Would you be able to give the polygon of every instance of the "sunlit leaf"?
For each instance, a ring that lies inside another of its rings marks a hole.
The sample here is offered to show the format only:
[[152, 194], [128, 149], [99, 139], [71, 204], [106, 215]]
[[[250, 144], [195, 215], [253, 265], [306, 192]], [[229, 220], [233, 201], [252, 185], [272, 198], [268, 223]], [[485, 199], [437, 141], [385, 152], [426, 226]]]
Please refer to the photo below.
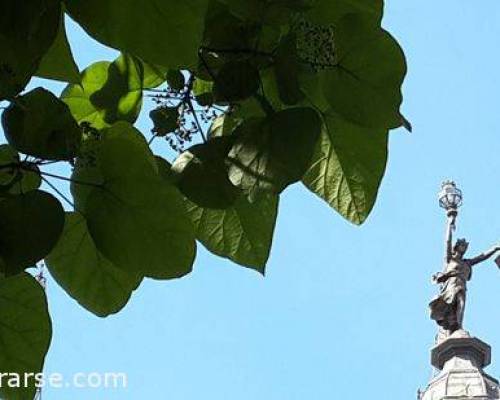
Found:
[[141, 280], [140, 276], [127, 273], [121, 269], [116, 267], [98, 251], [88, 231], [86, 221], [80, 213], [66, 213], [65, 225], [63, 233], [59, 241], [45, 261], [53, 277], [66, 291], [72, 297], [85, 308], [97, 315], [103, 317], [120, 311], [128, 301], [132, 293], [138, 286]]
[[229, 259], [241, 265], [252, 268], [264, 274], [266, 263], [270, 252], [278, 207], [278, 196], [263, 196], [256, 201], [252, 203], [242, 196], [236, 201], [234, 205], [224, 210], [218, 210], [200, 207], [191, 202], [187, 202], [188, 213], [192, 220], [194, 225], [196, 237], [208, 250], [215, 254]]
[[132, 123], [136, 120], [142, 105], [142, 89], [144, 74], [142, 64], [135, 58], [126, 55], [122, 55], [112, 63], [106, 62], [98, 62], [91, 65], [82, 72], [81, 83], [68, 85], [62, 93], [61, 98], [69, 107], [73, 115], [78, 122], [87, 122], [97, 129], [110, 126], [115, 122], [121, 120], [127, 121]]
[[304, 184], [313, 192], [320, 197], [347, 219], [356, 224], [363, 223], [371, 211], [377, 196], [378, 189], [386, 167], [388, 133], [383, 129], [369, 129], [357, 126], [344, 120], [339, 116], [330, 112], [324, 114], [324, 123], [321, 137], [310, 167], [303, 179]]

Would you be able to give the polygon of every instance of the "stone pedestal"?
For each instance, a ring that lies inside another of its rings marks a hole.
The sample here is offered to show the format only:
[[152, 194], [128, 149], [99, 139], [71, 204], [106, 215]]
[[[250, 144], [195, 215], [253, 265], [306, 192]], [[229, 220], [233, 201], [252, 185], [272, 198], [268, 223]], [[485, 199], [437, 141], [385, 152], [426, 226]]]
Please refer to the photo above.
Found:
[[491, 349], [489, 345], [476, 338], [472, 337], [466, 331], [456, 331], [449, 338], [435, 346], [431, 352], [431, 364], [440, 371], [431, 381], [421, 396], [421, 400], [463, 400], [467, 399], [484, 400], [500, 400], [500, 389], [499, 382], [484, 372], [483, 368], [491, 363]]

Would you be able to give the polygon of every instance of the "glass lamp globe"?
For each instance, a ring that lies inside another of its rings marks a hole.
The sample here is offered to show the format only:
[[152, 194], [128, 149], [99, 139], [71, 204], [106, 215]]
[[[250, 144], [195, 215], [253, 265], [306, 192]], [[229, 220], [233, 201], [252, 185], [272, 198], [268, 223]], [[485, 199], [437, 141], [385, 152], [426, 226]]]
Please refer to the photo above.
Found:
[[443, 208], [447, 210], [456, 209], [462, 205], [463, 198], [461, 190], [457, 188], [455, 182], [451, 181], [445, 181], [442, 185], [441, 190], [439, 193], [439, 205]]

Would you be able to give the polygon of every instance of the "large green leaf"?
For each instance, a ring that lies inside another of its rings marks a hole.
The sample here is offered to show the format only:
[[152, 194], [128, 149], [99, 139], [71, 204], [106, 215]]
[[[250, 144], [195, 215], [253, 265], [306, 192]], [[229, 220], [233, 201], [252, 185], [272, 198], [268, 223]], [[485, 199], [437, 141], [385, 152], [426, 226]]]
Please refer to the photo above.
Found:
[[16, 273], [25, 268], [33, 265], [47, 255], [56, 244], [62, 232], [64, 224], [64, 211], [59, 201], [50, 194], [39, 190], [32, 190], [23, 195], [7, 197], [0, 202], [0, 256], [5, 262], [8, 274]]
[[[6, 384], [7, 378], [4, 376], [0, 390], [0, 397], [10, 400], [30, 400], [34, 398], [35, 392], [35, 383], [34, 375], [42, 371], [45, 357], [49, 347], [52, 335], [52, 328], [45, 295], [43, 289], [33, 277], [27, 274], [23, 274], [0, 280], [0, 374], [10, 373], [20, 375], [19, 388], [9, 388]], [[24, 376], [28, 376], [28, 387], [24, 388]], [[13, 386], [18, 383], [14, 379]]]
[[97, 315], [103, 317], [120, 311], [128, 301], [132, 293], [138, 286], [141, 280], [140, 276], [127, 273], [121, 269], [116, 267], [98, 251], [87, 229], [87, 223], [81, 214], [73, 212], [66, 214], [64, 231], [58, 243], [46, 259], [46, 263], [53, 277], [66, 291], [72, 297], [85, 308]]
[[[142, 93], [144, 74], [144, 70], [141, 62], [132, 56], [122, 55], [113, 62], [98, 62], [91, 65], [82, 72], [81, 84], [69, 84], [61, 94], [61, 98], [69, 107], [73, 115], [78, 122], [87, 122], [98, 129], [112, 125], [116, 121], [122, 120], [134, 123], [142, 107]], [[153, 84], [154, 78], [150, 83], [149, 79], [146, 83]]]
[[386, 167], [388, 132], [383, 129], [369, 129], [358, 126], [344, 120], [339, 116], [330, 112], [324, 114], [324, 121], [322, 133], [311, 166], [303, 178], [303, 182], [310, 190], [323, 199], [347, 219], [356, 224], [361, 224], [368, 216], [376, 200], [378, 189]]
[[[164, 279], [180, 277], [190, 272], [195, 254], [195, 248], [193, 228], [186, 214], [181, 195], [174, 186], [163, 181], [159, 177], [155, 159], [143, 142], [143, 137], [138, 133], [135, 140], [129, 135], [112, 134], [118, 131], [120, 126], [125, 129], [125, 122], [104, 133], [96, 155], [97, 159], [96, 166], [76, 169], [74, 176], [77, 179], [94, 179], [93, 183], [101, 187], [74, 184], [72, 189], [78, 209], [86, 216], [90, 234], [98, 250], [116, 266], [132, 273], [139, 273], [153, 278]], [[93, 171], [87, 175], [86, 170]]]
[[81, 141], [81, 130], [66, 105], [50, 92], [42, 88], [37, 88], [18, 98], [2, 113], [2, 125], [8, 142], [20, 152], [44, 159], [65, 160], [75, 157]]
[[270, 195], [261, 197], [252, 203], [242, 196], [238, 199], [234, 205], [225, 210], [218, 210], [199, 207], [187, 200], [187, 209], [195, 228], [196, 238], [210, 251], [215, 254], [229, 259], [241, 265], [255, 269], [264, 274], [266, 262], [269, 256], [278, 209], [278, 196]]
[[232, 183], [246, 191], [252, 198], [261, 190], [279, 193], [287, 186], [301, 179], [308, 167], [321, 129], [321, 121], [319, 116], [312, 108], [291, 108], [276, 113], [266, 118], [248, 120], [237, 127], [234, 133], [236, 140], [228, 156], [230, 164], [229, 171], [229, 177]]
[[234, 141], [232, 137], [227, 136], [214, 138], [205, 143], [200, 144], [193, 146], [181, 154], [174, 162], [172, 169], [176, 176], [176, 185], [186, 197], [199, 206], [218, 209], [224, 209], [232, 205], [236, 200], [240, 192], [229, 180], [226, 162], [227, 162], [227, 155]]
[[60, 0], [23, 0], [21, 7], [19, 0], [2, 0], [0, 19], [0, 100], [12, 98], [23, 90], [36, 70], [42, 57], [53, 43], [57, 33], [61, 11]]
[[185, 213], [180, 195], [173, 186], [162, 184], [156, 180], [135, 182], [127, 180], [117, 181], [106, 186], [106, 190], [93, 190], [86, 206], [89, 230], [99, 250], [117, 266], [133, 273], [141, 273], [146, 276], [158, 279], [169, 279], [181, 277], [191, 272], [195, 254], [194, 236], [190, 222]]
[[135, 0], [85, 0], [66, 0], [67, 9], [72, 17], [92, 36], [103, 43], [127, 53], [133, 54], [150, 63], [175, 68], [192, 66], [196, 63], [198, 48], [200, 44], [204, 27], [204, 21], [208, 0], [144, 0], [139, 2]]
[[80, 82], [80, 74], [72, 53], [66, 34], [64, 15], [62, 12], [60, 21], [58, 33], [52, 45], [42, 59], [36, 73], [37, 76], [44, 78], [57, 80], [65, 82], [76, 83], [76, 84]]
[[322, 72], [322, 84], [325, 96], [332, 109], [347, 119], [357, 124], [369, 127], [394, 128], [401, 125], [401, 118], [399, 108], [402, 100], [401, 87], [406, 71], [406, 64], [404, 54], [395, 40], [384, 30], [362, 15], [356, 14], [343, 17], [335, 29], [336, 59], [336, 65], [326, 69]]

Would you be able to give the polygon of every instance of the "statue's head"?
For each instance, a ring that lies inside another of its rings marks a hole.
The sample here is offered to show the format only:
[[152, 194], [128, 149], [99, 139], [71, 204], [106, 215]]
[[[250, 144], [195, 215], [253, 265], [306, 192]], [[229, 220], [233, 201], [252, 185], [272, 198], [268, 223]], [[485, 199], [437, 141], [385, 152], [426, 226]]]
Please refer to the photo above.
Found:
[[468, 249], [469, 243], [466, 239], [458, 239], [455, 244], [453, 248], [453, 252], [457, 255], [462, 256], [466, 253], [467, 249]]

